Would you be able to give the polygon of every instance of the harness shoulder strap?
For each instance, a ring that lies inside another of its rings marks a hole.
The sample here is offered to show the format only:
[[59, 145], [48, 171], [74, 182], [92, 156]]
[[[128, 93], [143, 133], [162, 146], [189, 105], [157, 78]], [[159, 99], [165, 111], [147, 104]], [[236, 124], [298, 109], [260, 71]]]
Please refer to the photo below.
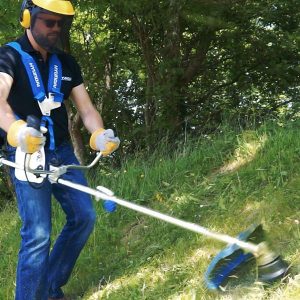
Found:
[[[41, 74], [37, 65], [35, 61], [31, 55], [26, 52], [22, 50], [21, 46], [17, 41], [6, 44], [16, 50], [20, 55], [28, 76], [32, 90], [34, 98], [38, 101], [43, 116], [42, 120], [47, 127], [48, 127], [50, 139], [50, 144], [49, 148], [53, 150], [55, 147], [55, 143], [53, 126], [53, 122], [50, 116], [51, 110], [59, 107], [64, 98], [64, 94], [61, 93], [62, 73], [62, 66], [60, 60], [56, 54], [52, 54], [49, 61], [49, 71], [48, 86], [49, 98], [51, 96], [52, 101], [52, 106], [48, 107], [48, 102], [43, 102], [47, 97]], [[42, 109], [44, 103], [46, 103], [46, 110]]]
[[34, 60], [28, 53], [22, 50], [21, 45], [17, 42], [13, 42], [6, 44], [16, 50], [20, 55], [28, 76], [34, 97], [36, 100], [40, 102], [44, 100], [46, 96], [45, 90], [40, 72], [35, 61]]

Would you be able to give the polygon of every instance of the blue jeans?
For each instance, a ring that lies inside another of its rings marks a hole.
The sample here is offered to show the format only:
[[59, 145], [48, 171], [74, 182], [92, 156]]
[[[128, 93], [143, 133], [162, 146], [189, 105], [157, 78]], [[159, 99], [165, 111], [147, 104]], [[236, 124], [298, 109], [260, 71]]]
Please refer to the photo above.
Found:
[[[91, 197], [84, 193], [68, 187], [58, 184], [52, 184], [46, 179], [41, 188], [36, 189], [31, 186], [25, 181], [20, 181], [15, 178], [13, 168], [11, 174], [16, 193], [19, 212], [22, 221], [21, 234], [21, 243], [17, 268], [16, 291], [15, 300], [45, 300], [49, 297], [54, 298], [60, 298], [64, 296], [61, 287], [66, 284], [77, 259], [88, 238], [94, 227], [96, 215], [92, 203]], [[59, 203], [66, 216], [66, 222], [51, 251], [50, 252], [51, 218], [51, 203], [52, 193]], [[45, 149], [46, 155], [46, 164], [54, 160], [59, 164], [78, 164], [72, 146], [67, 142], [52, 151]], [[86, 179], [80, 170], [70, 170], [61, 177], [67, 180], [84, 185], [87, 185]], [[9, 159], [14, 161], [14, 148], [8, 146]]]

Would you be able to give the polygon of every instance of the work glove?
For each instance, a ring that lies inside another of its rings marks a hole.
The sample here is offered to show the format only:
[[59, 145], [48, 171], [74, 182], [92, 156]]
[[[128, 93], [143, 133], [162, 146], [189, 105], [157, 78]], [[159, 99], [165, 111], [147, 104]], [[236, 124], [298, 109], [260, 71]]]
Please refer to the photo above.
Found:
[[7, 140], [10, 145], [14, 147], [20, 147], [23, 152], [31, 154], [41, 149], [44, 145], [46, 140], [42, 133], [36, 129], [32, 127], [28, 127], [26, 122], [22, 120], [18, 120], [11, 124], [9, 128], [7, 135]]
[[94, 132], [93, 133], [90, 138], [90, 147], [94, 150], [99, 151], [101, 152], [103, 156], [107, 156], [113, 152], [119, 147], [120, 141], [118, 137], [115, 137], [114, 133], [112, 129], [108, 129], [106, 130], [102, 128], [100, 128]]

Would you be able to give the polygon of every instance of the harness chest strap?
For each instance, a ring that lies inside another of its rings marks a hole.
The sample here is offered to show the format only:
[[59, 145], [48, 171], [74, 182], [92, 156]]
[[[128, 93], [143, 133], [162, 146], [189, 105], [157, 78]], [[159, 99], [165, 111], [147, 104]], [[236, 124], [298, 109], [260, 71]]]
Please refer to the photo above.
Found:
[[[23, 50], [18, 42], [12, 42], [7, 44], [9, 46], [16, 50], [20, 55], [27, 74], [29, 79], [33, 94], [34, 98], [38, 103], [42, 113], [43, 114], [42, 123], [41, 125], [47, 127], [49, 131], [50, 141], [49, 149], [53, 150], [55, 147], [55, 143], [53, 126], [53, 122], [50, 115], [52, 109], [54, 109], [60, 106], [63, 100], [64, 95], [61, 91], [62, 75], [62, 66], [60, 61], [56, 54], [51, 54], [49, 61], [49, 71], [48, 86], [49, 98], [47, 96], [46, 92], [40, 72], [36, 63], [32, 56]], [[42, 109], [43, 107], [43, 102], [48, 105], [46, 110]], [[49, 106], [49, 99], [52, 101], [52, 105]]]

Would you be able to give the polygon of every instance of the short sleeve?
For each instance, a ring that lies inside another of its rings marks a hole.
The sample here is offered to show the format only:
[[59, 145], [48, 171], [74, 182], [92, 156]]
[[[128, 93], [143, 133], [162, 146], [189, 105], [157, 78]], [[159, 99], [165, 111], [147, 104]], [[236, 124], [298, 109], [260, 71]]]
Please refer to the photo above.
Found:
[[16, 73], [17, 57], [15, 51], [8, 46], [2, 46], [4, 47], [0, 47], [0, 72], [6, 73], [10, 75], [13, 79], [14, 78]]
[[68, 65], [70, 69], [72, 72], [72, 86], [73, 88], [83, 83], [83, 79], [81, 69], [79, 65], [74, 57], [70, 55], [67, 56]]

